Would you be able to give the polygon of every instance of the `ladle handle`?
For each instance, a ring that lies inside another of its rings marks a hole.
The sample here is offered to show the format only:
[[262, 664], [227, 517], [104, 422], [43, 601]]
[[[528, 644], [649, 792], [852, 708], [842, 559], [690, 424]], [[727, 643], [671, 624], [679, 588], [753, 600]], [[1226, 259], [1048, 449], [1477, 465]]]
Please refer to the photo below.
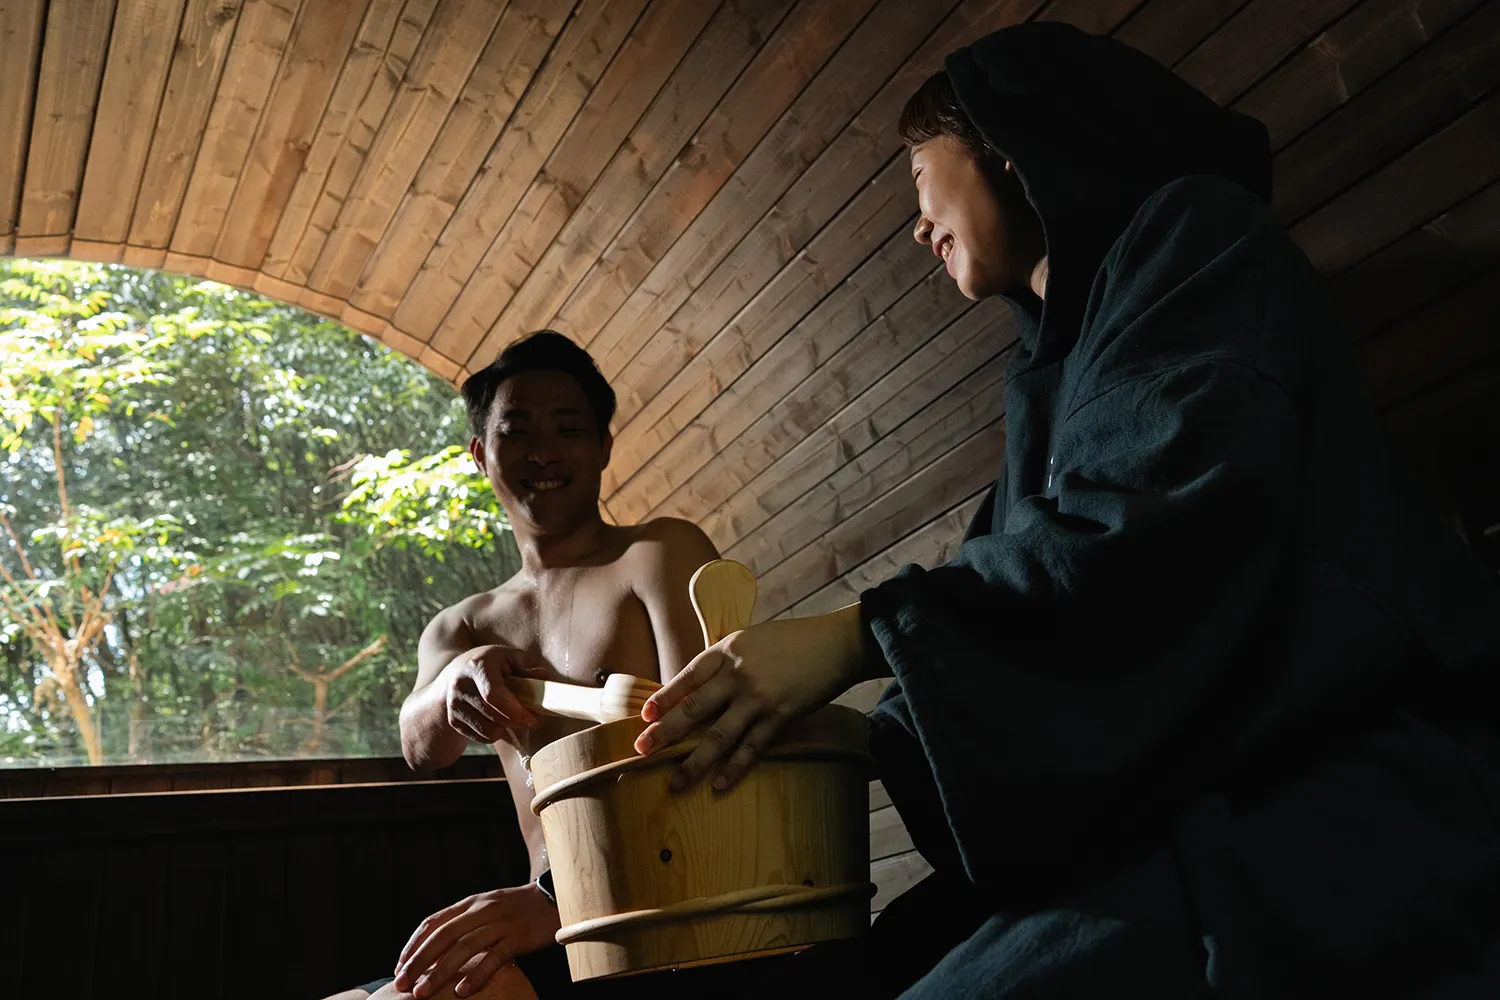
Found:
[[600, 688], [512, 676], [506, 679], [507, 686], [525, 707], [538, 714], [599, 722], [610, 721], [602, 717]]
[[720, 559], [705, 564], [694, 573], [689, 584], [692, 602], [703, 632], [705, 647], [711, 646], [725, 637], [750, 625], [757, 595], [757, 584], [750, 569], [738, 561]]

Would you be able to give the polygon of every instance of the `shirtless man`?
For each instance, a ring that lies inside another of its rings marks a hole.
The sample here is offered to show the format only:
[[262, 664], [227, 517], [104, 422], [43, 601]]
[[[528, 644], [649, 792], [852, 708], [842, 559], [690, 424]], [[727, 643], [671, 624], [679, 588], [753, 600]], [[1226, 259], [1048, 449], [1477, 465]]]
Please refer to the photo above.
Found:
[[538, 955], [550, 969], [562, 970], [558, 911], [539, 879], [548, 867], [540, 821], [530, 810], [533, 790], [526, 764], [529, 753], [590, 723], [531, 715], [504, 686], [507, 674], [600, 686], [612, 671], [667, 681], [704, 647], [688, 595], [690, 575], [718, 554], [703, 532], [688, 522], [666, 518], [630, 527], [608, 525], [599, 516], [600, 473], [609, 461], [615, 396], [587, 353], [560, 334], [542, 331], [506, 349], [495, 363], [468, 379], [463, 387], [474, 435], [469, 449], [506, 510], [522, 559], [522, 570], [497, 588], [466, 599], [436, 616], [421, 636], [418, 678], [399, 715], [404, 756], [415, 770], [433, 770], [453, 763], [472, 741], [497, 745], [531, 862], [531, 884], [478, 894], [431, 915], [417, 928], [398, 959], [395, 980], [338, 995], [343, 1000], [374, 995], [376, 999], [504, 996], [513, 959], [552, 948], [558, 955]]

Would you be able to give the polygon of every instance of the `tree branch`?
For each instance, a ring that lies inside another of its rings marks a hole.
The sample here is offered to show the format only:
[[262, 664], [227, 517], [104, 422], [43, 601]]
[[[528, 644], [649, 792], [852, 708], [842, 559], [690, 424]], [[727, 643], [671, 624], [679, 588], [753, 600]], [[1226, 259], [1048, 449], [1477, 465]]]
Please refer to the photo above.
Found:
[[0, 508], [0, 526], [3, 526], [15, 546], [19, 559], [24, 570], [29, 579], [35, 582], [38, 578], [29, 561], [24, 547], [7, 515]]
[[388, 637], [382, 635], [361, 650], [352, 657], [331, 672], [323, 674], [327, 681], [331, 682], [341, 677], [361, 662], [379, 653], [385, 646]]

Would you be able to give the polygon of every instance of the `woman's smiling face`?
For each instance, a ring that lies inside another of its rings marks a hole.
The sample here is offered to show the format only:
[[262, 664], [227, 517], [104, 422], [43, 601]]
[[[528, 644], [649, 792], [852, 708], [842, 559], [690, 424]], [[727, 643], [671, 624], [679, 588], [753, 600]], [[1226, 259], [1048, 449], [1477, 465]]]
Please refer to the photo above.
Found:
[[910, 148], [911, 170], [918, 194], [920, 213], [913, 235], [918, 242], [931, 246], [964, 296], [974, 300], [1002, 294], [1013, 294], [1026, 288], [1038, 262], [1046, 252], [1040, 223], [1026, 198], [1020, 182], [1008, 165], [993, 181], [976, 155], [961, 140], [949, 135], [940, 135]]

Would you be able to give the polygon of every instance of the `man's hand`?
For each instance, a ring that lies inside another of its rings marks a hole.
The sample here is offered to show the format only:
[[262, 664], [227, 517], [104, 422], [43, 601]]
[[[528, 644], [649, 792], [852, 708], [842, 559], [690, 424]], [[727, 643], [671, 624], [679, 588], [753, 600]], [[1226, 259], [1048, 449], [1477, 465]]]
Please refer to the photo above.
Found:
[[490, 644], [470, 650], [454, 660], [447, 670], [444, 697], [448, 726], [454, 731], [472, 741], [491, 744], [505, 737], [508, 729], [515, 727], [529, 728], [537, 725], [536, 716], [524, 707], [506, 685], [505, 679], [519, 670], [521, 654], [518, 650]]
[[642, 718], [651, 723], [636, 741], [636, 752], [645, 754], [678, 741], [696, 727], [718, 716], [670, 780], [673, 791], [688, 787], [727, 754], [713, 787], [725, 790], [738, 781], [786, 724], [824, 705], [860, 679], [868, 661], [857, 604], [829, 614], [807, 618], [770, 621], [733, 634], [703, 652], [643, 705]]
[[[519, 956], [534, 952], [552, 943], [561, 923], [557, 908], [534, 883], [521, 887], [502, 889], [471, 896], [426, 918], [418, 927], [403, 950], [397, 964], [394, 986], [399, 990], [411, 992], [419, 1000], [431, 996], [462, 971], [463, 975], [454, 992], [462, 998], [478, 990], [504, 965]], [[483, 953], [483, 958], [470, 966], [472, 960]]]

